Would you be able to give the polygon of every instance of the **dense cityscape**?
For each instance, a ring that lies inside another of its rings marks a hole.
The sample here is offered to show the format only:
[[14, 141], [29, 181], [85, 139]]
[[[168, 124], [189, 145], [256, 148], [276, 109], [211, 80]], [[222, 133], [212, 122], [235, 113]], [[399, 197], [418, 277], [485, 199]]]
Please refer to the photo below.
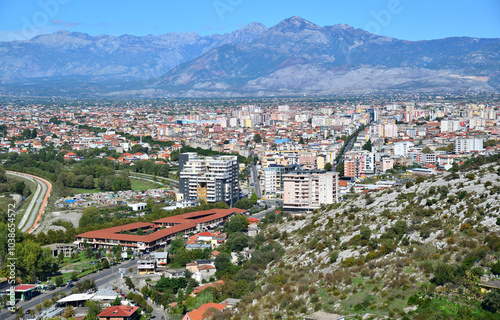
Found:
[[419, 1], [391, 0], [359, 1], [242, 0], [182, 1], [101, 1], [28, 0], [0, 2], [0, 320], [252, 320], [256, 319], [347, 320], [500, 320], [500, 4], [497, 0]]
[[[260, 262], [253, 261], [259, 254], [259, 248], [269, 235], [262, 237], [277, 219], [304, 219], [304, 214], [337, 206], [363, 195], [367, 205], [375, 201], [370, 194], [412, 185], [446, 172], [458, 172], [470, 159], [496, 157], [499, 130], [497, 97], [435, 97], [422, 98], [400, 97], [377, 98], [371, 103], [357, 99], [270, 99], [251, 101], [216, 100], [212, 101], [181, 100], [52, 102], [48, 101], [26, 102], [7, 100], [2, 104], [2, 162], [5, 169], [46, 178], [53, 191], [41, 221], [21, 223], [30, 234], [24, 240], [36, 245], [41, 255], [52, 255], [57, 262], [50, 272], [46, 269], [27, 269], [22, 284], [16, 287], [16, 298], [29, 301], [67, 280], [65, 293], [49, 301], [45, 299], [26, 311], [44, 317], [91, 312], [93, 301], [100, 306], [108, 300], [120, 301], [119, 292], [129, 292], [126, 298], [136, 302], [137, 308], [114, 311], [140, 315], [140, 308], [150, 315], [168, 309], [169, 315], [198, 313], [205, 309], [192, 308], [211, 295], [212, 302], [227, 297], [220, 303], [212, 303], [223, 315], [245, 296], [253, 282], [228, 276], [239, 269], [238, 275], [246, 274], [250, 263], [259, 264], [279, 258], [260, 256]], [[79, 293], [96, 285], [88, 280], [78, 280], [78, 289], [71, 290], [72, 282], [116, 263], [126, 258], [128, 269], [120, 267], [122, 277], [84, 298]], [[28, 200], [35, 191], [29, 184], [35, 181], [25, 178], [18, 187], [9, 184], [9, 171], [5, 171], [6, 190], [17, 187]], [[13, 197], [11, 201], [20, 207], [26, 216], [32, 216], [22, 199]], [[61, 264], [73, 268], [61, 277], [56, 271]], [[281, 256], [283, 247], [268, 248]], [[160, 292], [161, 299], [146, 301]], [[152, 287], [146, 282], [143, 275], [154, 281]], [[193, 279], [180, 284], [173, 279]], [[181, 301], [181, 292], [191, 300]], [[202, 295], [203, 288], [213, 288]], [[139, 300], [139, 295], [145, 295], [145, 301]]]

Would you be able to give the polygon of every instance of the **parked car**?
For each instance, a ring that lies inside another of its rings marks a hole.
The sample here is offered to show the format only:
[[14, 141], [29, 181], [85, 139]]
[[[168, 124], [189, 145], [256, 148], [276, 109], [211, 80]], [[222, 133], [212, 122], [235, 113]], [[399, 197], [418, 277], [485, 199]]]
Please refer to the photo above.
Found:
[[74, 284], [70, 283], [67, 285], [67, 289], [68, 288], [74, 287]]

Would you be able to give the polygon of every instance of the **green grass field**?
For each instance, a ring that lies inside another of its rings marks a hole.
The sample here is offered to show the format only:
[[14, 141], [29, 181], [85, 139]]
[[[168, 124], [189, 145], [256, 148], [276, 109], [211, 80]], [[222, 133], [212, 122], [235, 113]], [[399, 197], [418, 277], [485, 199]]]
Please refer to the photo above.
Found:
[[5, 208], [5, 209], [7, 208], [9, 203], [14, 203], [14, 200], [10, 197], [6, 196], [4, 197], [0, 197], [0, 206], [1, 208]]
[[140, 179], [130, 178], [131, 182], [131, 186], [132, 190], [136, 190], [143, 191], [150, 189], [154, 189], [162, 187], [160, 186], [162, 185], [158, 184], [143, 180]]

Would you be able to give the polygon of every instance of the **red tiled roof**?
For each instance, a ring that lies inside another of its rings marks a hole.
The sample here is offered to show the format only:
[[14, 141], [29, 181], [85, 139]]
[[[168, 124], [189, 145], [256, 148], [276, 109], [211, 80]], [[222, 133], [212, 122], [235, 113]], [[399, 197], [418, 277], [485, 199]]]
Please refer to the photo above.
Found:
[[15, 291], [23, 291], [31, 289], [35, 287], [37, 287], [37, 285], [35, 284], [31, 285], [29, 284], [24, 284], [17, 286], [15, 289]]
[[196, 235], [198, 236], [214, 236], [214, 234], [210, 232], [202, 232], [198, 234]]
[[[180, 232], [195, 228], [197, 224], [211, 221], [216, 219], [225, 218], [233, 213], [242, 213], [246, 211], [236, 208], [230, 209], [215, 209], [188, 213], [180, 215], [157, 220], [152, 223], [139, 222], [110, 228], [87, 232], [77, 235], [77, 237], [82, 238], [108, 239], [115, 240], [150, 243]], [[122, 234], [121, 231], [125, 231], [139, 229], [137, 228], [158, 229], [157, 231], [147, 235]], [[170, 223], [176, 225], [159, 230], [159, 226], [165, 223]]]
[[194, 311], [188, 312], [188, 314], [190, 319], [193, 320], [201, 320], [211, 317], [209, 316], [210, 312], [210, 309], [216, 309], [220, 311], [224, 310], [227, 306], [222, 304], [212, 303], [206, 303], [201, 306], [197, 309], [192, 310]]
[[211, 265], [202, 265], [197, 268], [200, 270], [208, 270], [215, 269], [215, 267]]
[[196, 293], [197, 293], [210, 287], [213, 287], [217, 289], [218, 290], [224, 285], [224, 281], [223, 280], [219, 280], [219, 281], [214, 282], [202, 285], [202, 286], [195, 287], [193, 292]]
[[216, 250], [215, 250], [211, 252], [212, 255], [216, 257], [221, 253], [222, 252], [220, 252]]
[[129, 317], [133, 315], [140, 308], [138, 307], [127, 306], [121, 305], [119, 306], [114, 306], [108, 307], [98, 314], [98, 317]]
[[241, 209], [235, 208], [229, 209], [214, 209], [202, 211], [193, 212], [165, 218], [153, 221], [156, 223], [183, 223], [187, 221], [195, 221], [198, 223], [202, 223], [221, 218], [225, 217], [233, 213], [243, 213], [247, 211]]

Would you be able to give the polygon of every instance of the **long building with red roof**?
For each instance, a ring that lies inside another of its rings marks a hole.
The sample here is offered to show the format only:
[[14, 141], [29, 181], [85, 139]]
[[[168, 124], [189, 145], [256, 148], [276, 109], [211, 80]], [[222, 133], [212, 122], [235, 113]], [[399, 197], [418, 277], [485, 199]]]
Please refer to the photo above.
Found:
[[[234, 208], [229, 209], [215, 209], [193, 212], [165, 218], [157, 220], [152, 223], [138, 222], [110, 228], [87, 232], [77, 235], [76, 245], [83, 246], [86, 244], [90, 245], [94, 248], [104, 248], [108, 249], [114, 246], [119, 245], [126, 248], [131, 248], [135, 251], [147, 252], [156, 250], [164, 246], [177, 236], [186, 236], [191, 233], [200, 232], [209, 228], [213, 228], [227, 220], [228, 218], [237, 213], [244, 213], [245, 210]], [[142, 231], [142, 235], [137, 234], [140, 228]]]

